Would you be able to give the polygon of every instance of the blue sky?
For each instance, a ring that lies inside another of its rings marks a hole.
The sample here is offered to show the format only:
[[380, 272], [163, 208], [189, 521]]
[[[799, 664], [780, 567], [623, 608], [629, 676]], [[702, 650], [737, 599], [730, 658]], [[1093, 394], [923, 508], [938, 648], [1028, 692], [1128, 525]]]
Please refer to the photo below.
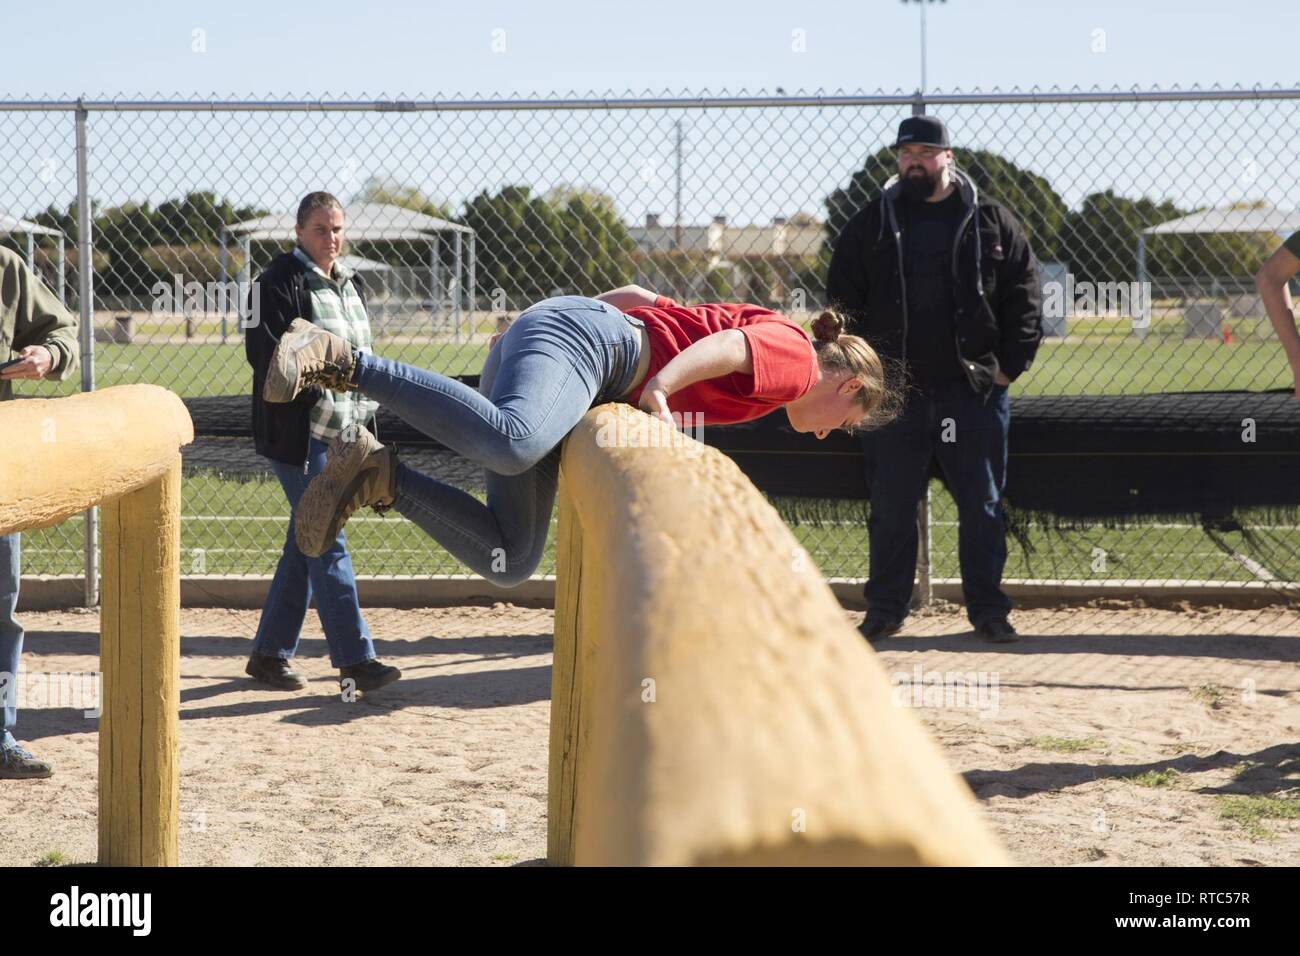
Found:
[[[86, 94], [432, 95], [667, 90], [912, 90], [919, 82], [918, 9], [895, 0], [683, 2], [407, 2], [321, 0], [307, 5], [227, 0], [197, 3], [151, 0], [123, 5], [49, 0], [37, 5], [9, 2], [3, 15], [8, 44], [0, 96]], [[1295, 0], [1169, 0], [1139, 3], [1051, 0], [951, 0], [928, 8], [930, 89], [1286, 84], [1300, 83]], [[205, 52], [194, 52], [194, 30], [204, 30]], [[1104, 31], [1105, 52], [1094, 52], [1098, 29]]]
[[[146, 0], [120, 5], [49, 0], [41, 5], [6, 3], [2, 26], [8, 42], [0, 98], [127, 97], [432, 97], [614, 93], [912, 91], [919, 83], [919, 10], [894, 0], [594, 3], [454, 2], [181, 3]], [[348, 198], [372, 175], [413, 186], [454, 210], [479, 190], [520, 182], [540, 191], [565, 184], [608, 191], [628, 221], [674, 211], [674, 122], [685, 123], [683, 221], [769, 222], [773, 216], [822, 211], [823, 199], [891, 137], [907, 107], [829, 110], [494, 114], [96, 114], [89, 120], [91, 193], [101, 205], [172, 198], [206, 188], [236, 203], [283, 210], [305, 191], [323, 187]], [[953, 0], [928, 7], [928, 90], [1300, 86], [1295, 0], [1191, 0], [1143, 3], [994, 0]], [[1300, 115], [1292, 102], [1193, 105], [940, 108], [957, 144], [992, 150], [1048, 178], [1069, 205], [1100, 189], [1173, 201], [1183, 209], [1262, 199], [1294, 209], [1300, 201], [1294, 174]], [[0, 209], [24, 215], [70, 202], [76, 188], [70, 114], [0, 112]]]

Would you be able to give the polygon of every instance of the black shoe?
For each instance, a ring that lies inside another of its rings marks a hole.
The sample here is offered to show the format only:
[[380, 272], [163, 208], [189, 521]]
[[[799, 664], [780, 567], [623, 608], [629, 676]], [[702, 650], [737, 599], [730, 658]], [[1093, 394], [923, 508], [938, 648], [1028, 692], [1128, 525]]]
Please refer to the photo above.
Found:
[[874, 617], [868, 614], [858, 629], [864, 638], [873, 644], [898, 633], [902, 627], [902, 621], [893, 618], [883, 617]]
[[287, 659], [274, 656], [267, 656], [254, 652], [250, 657], [245, 669], [246, 673], [257, 680], [279, 689], [298, 690], [305, 688], [307, 683], [303, 676], [291, 668]]
[[352, 689], [367, 692], [381, 688], [400, 679], [402, 673], [398, 668], [384, 665], [375, 658], [360, 663], [340, 668], [340, 684], [346, 692], [344, 681], [353, 680]]
[[33, 779], [48, 778], [53, 774], [51, 766], [20, 746], [14, 746], [0, 749], [0, 779]]
[[976, 636], [988, 641], [999, 643], [1011, 643], [1019, 640], [1019, 634], [1006, 618], [994, 618], [976, 625], [975, 632]]

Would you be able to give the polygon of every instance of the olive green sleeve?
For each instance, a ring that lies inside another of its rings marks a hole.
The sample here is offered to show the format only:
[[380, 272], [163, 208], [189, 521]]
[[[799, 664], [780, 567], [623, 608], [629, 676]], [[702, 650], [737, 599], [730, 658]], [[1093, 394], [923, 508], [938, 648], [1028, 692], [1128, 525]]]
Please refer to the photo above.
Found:
[[29, 346], [40, 345], [50, 349], [56, 361], [47, 379], [57, 381], [64, 380], [77, 369], [79, 362], [79, 346], [77, 334], [77, 320], [59, 301], [52, 291], [32, 272], [18, 255], [7, 249], [0, 249], [0, 319], [11, 332], [11, 348], [16, 353]]

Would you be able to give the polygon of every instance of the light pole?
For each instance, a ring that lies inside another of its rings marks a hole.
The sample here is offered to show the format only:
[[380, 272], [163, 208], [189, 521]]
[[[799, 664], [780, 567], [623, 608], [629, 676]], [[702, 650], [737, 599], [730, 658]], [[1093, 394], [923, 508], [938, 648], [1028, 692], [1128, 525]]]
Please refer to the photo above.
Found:
[[674, 249], [680, 253], [682, 242], [682, 213], [681, 209], [682, 189], [682, 122], [679, 118], [675, 123], [675, 182]]
[[[933, 599], [932, 580], [931, 496], [927, 480], [925, 496], [919, 504], [917, 515], [918, 534], [917, 579], [912, 599], [913, 607], [927, 607]], [[901, 0], [902, 3], [915, 2], [920, 6], [920, 46], [921, 72], [918, 96], [913, 106], [913, 115], [925, 113], [924, 96], [927, 87], [926, 64], [926, 7], [937, 0]]]
[[917, 3], [920, 8], [920, 45], [921, 71], [920, 92], [925, 93], [927, 84], [926, 69], [926, 7], [931, 3], [938, 2], [943, 3], [947, 0], [900, 0], [905, 4], [912, 2]]

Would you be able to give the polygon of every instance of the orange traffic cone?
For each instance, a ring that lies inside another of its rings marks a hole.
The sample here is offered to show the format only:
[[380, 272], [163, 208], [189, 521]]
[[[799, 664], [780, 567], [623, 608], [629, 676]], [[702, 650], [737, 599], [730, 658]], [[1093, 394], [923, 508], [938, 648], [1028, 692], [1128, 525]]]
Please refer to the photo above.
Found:
[[1233, 341], [1232, 336], [1231, 326], [1226, 324], [1223, 326], [1222, 339], [1223, 344], [1228, 345], [1232, 344]]

